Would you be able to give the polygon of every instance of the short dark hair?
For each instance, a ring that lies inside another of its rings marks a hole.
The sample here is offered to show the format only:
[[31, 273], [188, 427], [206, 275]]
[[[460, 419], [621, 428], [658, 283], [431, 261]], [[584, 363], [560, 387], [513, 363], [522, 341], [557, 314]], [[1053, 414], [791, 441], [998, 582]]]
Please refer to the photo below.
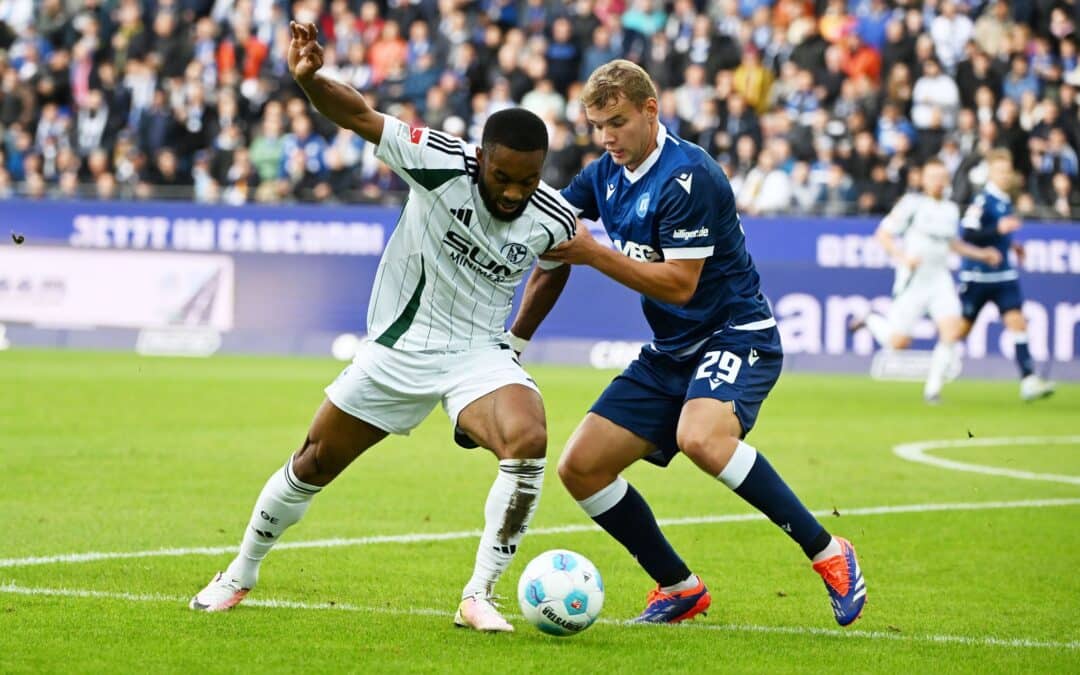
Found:
[[501, 145], [516, 151], [527, 152], [540, 150], [546, 153], [548, 149], [548, 132], [545, 124], [537, 115], [523, 108], [509, 108], [494, 113], [487, 118], [483, 129], [481, 145], [485, 152], [495, 145]]

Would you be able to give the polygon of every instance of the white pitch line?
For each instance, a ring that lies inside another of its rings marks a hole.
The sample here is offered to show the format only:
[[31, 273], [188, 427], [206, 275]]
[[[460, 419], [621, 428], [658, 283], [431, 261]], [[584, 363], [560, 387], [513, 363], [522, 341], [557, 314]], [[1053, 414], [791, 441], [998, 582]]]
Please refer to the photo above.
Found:
[[[0, 559], [0, 568], [12, 568], [61, 563], [79, 563], [106, 560], [197, 555], [219, 555], [236, 552], [236, 546], [174, 548], [124, 552], [94, 552]], [[1033, 500], [920, 504], [844, 509], [842, 516], [862, 516], [949, 511], [969, 511], [1022, 508], [1042, 508], [1080, 505], [1080, 498], [1058, 498]], [[437, 533], [417, 533], [350, 538], [338, 538], [278, 543], [274, 550], [341, 547], [391, 543], [406, 544], [479, 538], [481, 532], [477, 530]], [[687, 525], [711, 524], [765, 520], [764, 515], [757, 513], [659, 519], [658, 524], [668, 527]], [[598, 527], [592, 524], [530, 528], [529, 537], [535, 536], [601, 531]], [[833, 510], [821, 510], [812, 512], [817, 517], [833, 516]]]
[[978, 447], [990, 447], [1016, 445], [1080, 444], [1080, 436], [1045, 436], [977, 438], [954, 440], [933, 440], [902, 444], [892, 448], [895, 455], [907, 460], [953, 470], [1014, 478], [1018, 479], [1057, 482], [1080, 485], [1080, 476], [1040, 473], [989, 466], [940, 458], [927, 454], [928, 450], [951, 448]]
[[[675, 626], [652, 627], [631, 625], [623, 621], [608, 619], [598, 619], [597, 624], [631, 627], [641, 630], [659, 629], [686, 630], [705, 630], [726, 632], [836, 637], [840, 638], [881, 640], [988, 647], [1073, 650], [1080, 649], [1080, 641], [1063, 642], [1017, 638], [975, 637], [941, 634], [907, 634], [891, 632], [803, 627], [730, 624], [686, 623]], [[429, 608], [398, 609], [383, 607], [354, 605], [347, 603], [310, 603], [295, 601], [268, 599], [246, 599], [243, 605], [279, 609], [360, 612], [405, 616], [452, 617], [451, 612]], [[134, 602], [151, 602], [187, 604], [188, 598], [155, 594], [138, 594], [79, 589], [22, 587], [10, 582], [0, 585], [0, 593], [22, 595], [124, 600]], [[522, 619], [520, 615], [509, 614], [509, 618]]]

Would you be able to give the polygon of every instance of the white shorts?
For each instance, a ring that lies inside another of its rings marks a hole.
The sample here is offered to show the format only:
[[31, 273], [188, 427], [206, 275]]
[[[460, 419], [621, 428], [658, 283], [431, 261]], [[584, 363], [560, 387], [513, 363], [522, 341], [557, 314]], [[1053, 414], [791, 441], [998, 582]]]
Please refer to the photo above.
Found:
[[934, 322], [950, 317], [959, 317], [961, 313], [959, 298], [951, 273], [946, 269], [939, 270], [917, 269], [893, 300], [888, 316], [889, 323], [894, 333], [910, 336], [916, 323], [927, 313]]
[[519, 384], [539, 392], [535, 382], [519, 364], [512, 349], [497, 346], [462, 352], [410, 352], [389, 348], [372, 341], [364, 340], [353, 360], [325, 390], [328, 398], [339, 409], [378, 428], [391, 433], [406, 435], [426, 418], [440, 400], [451, 421], [456, 424], [459, 413], [470, 403], [506, 385]]

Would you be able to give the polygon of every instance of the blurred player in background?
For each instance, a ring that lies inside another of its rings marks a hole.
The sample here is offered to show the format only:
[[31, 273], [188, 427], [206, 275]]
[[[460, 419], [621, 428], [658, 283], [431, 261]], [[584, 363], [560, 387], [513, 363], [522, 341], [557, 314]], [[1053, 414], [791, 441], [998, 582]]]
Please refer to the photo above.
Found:
[[892, 303], [887, 316], [874, 313], [851, 325], [853, 331], [865, 326], [883, 348], [897, 350], [910, 347], [914, 325], [927, 313], [937, 326], [938, 340], [933, 351], [924, 390], [924, 399], [930, 403], [940, 403], [940, 393], [948, 372], [959, 365], [959, 341], [963, 333], [960, 304], [948, 263], [949, 252], [955, 252], [968, 259], [995, 266], [1001, 262], [1002, 254], [993, 247], [978, 247], [961, 240], [958, 235], [960, 224], [959, 207], [945, 196], [950, 176], [941, 160], [931, 159], [924, 164], [922, 171], [922, 192], [905, 194], [880, 224], [874, 236], [896, 264]]
[[1036, 374], [1028, 343], [1027, 322], [1022, 313], [1023, 299], [1018, 280], [1018, 272], [1011, 264], [1008, 255], [1011, 249], [1022, 260], [1024, 246], [1012, 240], [1012, 235], [1020, 229], [1021, 221], [1015, 214], [1010, 192], [1015, 181], [1011, 154], [1006, 149], [995, 149], [987, 153], [988, 180], [983, 190], [964, 213], [962, 233], [964, 240], [974, 245], [995, 247], [1002, 256], [997, 264], [965, 259], [960, 271], [960, 299], [962, 307], [961, 337], [966, 337], [983, 306], [988, 302], [996, 305], [1015, 346], [1015, 357], [1021, 377], [1020, 395], [1023, 400], [1030, 401], [1046, 397], [1053, 393], [1055, 385]]
[[655, 336], [630, 366], [607, 387], [571, 437], [558, 467], [561, 480], [586, 513], [629, 551], [657, 584], [636, 622], [673, 624], [706, 611], [712, 598], [703, 581], [689, 569], [664, 536], [644, 498], [619, 474], [641, 458], [664, 467], [681, 451], [710, 476], [718, 480], [763, 513], [797, 543], [826, 583], [836, 621], [845, 626], [860, 616], [867, 590], [851, 543], [829, 534], [803, 505], [762, 454], [743, 440], [753, 427], [760, 408], [780, 374], [783, 357], [777, 324], [759, 287], [759, 277], [748, 253], [730, 182], [706, 151], [672, 134], [659, 122], [657, 91], [647, 72], [627, 60], [614, 60], [592, 72], [580, 96], [587, 117], [606, 153], [586, 167], [562, 193], [584, 218], [600, 219], [618, 250], [602, 245], [581, 226], [572, 240], [544, 257], [566, 263], [588, 265], [641, 294], [643, 310]]
[[[300, 520], [313, 498], [360, 454], [390, 433], [409, 434], [440, 402], [453, 422], [499, 458], [499, 470], [484, 507], [485, 523], [472, 576], [465, 587], [454, 623], [482, 631], [513, 631], [492, 603], [492, 588], [511, 561], [538, 503], [544, 475], [547, 436], [543, 403], [534, 381], [523, 369], [503, 336], [515, 288], [538, 256], [573, 236], [576, 220], [559, 193], [539, 180], [548, 145], [545, 124], [534, 114], [514, 107], [487, 118], [480, 149], [432, 129], [416, 128], [373, 110], [354, 89], [318, 73], [324, 59], [313, 24], [291, 24], [288, 67], [314, 106], [329, 119], [378, 146], [376, 155], [410, 184], [410, 195], [379, 264], [368, 313], [368, 336], [353, 361], [329, 387], [301, 448], [269, 479], [258, 498], [236, 559], [189, 602], [194, 610], [223, 611], [239, 603], [256, 583], [262, 560], [288, 527]], [[566, 281], [568, 266], [547, 273], [556, 286]]]

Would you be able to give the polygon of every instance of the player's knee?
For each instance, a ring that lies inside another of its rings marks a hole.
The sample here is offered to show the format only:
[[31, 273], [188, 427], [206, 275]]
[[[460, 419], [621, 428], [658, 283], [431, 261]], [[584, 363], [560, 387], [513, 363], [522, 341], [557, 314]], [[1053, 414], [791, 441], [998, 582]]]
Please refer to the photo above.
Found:
[[532, 459], [545, 457], [547, 445], [547, 433], [545, 427], [541, 424], [533, 424], [515, 433], [504, 443], [504, 453], [507, 458], [522, 459]]
[[894, 349], [905, 349], [909, 347], [912, 341], [910, 337], [903, 335], [893, 335], [890, 340], [890, 346]]
[[686, 429], [680, 428], [676, 438], [677, 444], [681, 452], [697, 464], [699, 459], [707, 454], [710, 440], [707, 434], [703, 432], [700, 428]]
[[583, 453], [574, 452], [572, 448], [568, 448], [561, 457], [557, 469], [560, 480], [570, 493], [576, 497], [580, 494], [587, 494], [592, 483], [597, 481], [597, 465]]

